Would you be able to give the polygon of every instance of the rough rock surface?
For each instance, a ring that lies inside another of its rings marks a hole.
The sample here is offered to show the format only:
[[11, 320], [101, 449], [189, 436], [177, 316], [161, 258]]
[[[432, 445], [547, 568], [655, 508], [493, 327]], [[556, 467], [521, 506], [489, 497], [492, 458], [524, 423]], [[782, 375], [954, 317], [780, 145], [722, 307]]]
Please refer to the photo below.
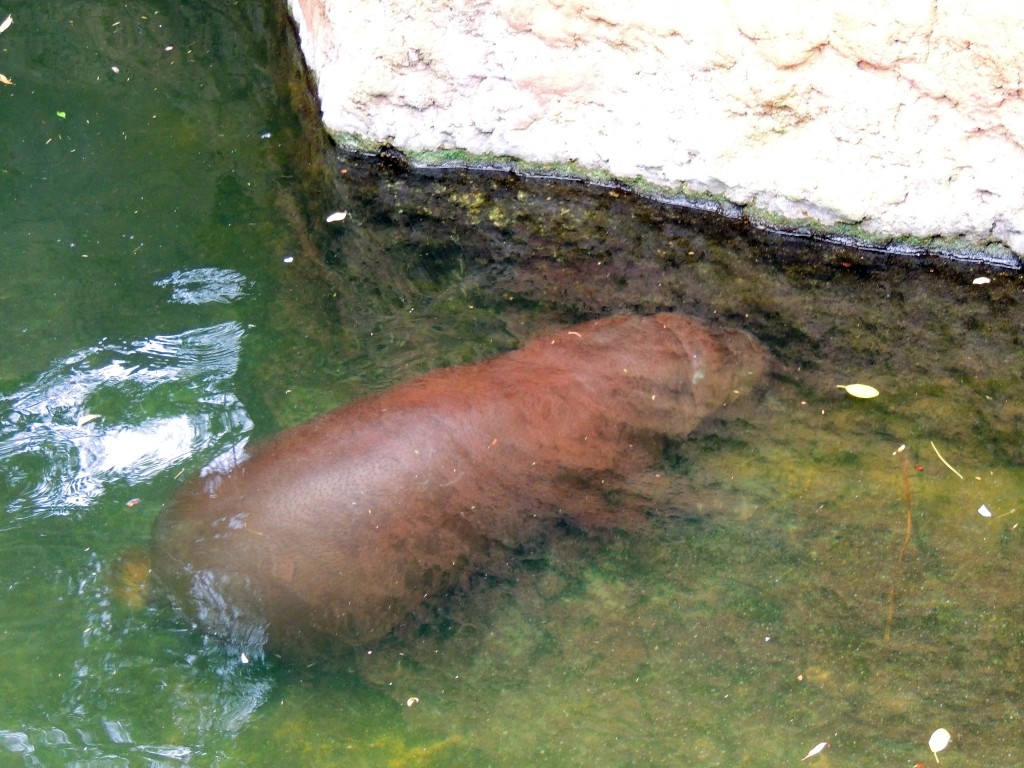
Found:
[[712, 193], [765, 217], [837, 227], [854, 224], [861, 234], [963, 240], [975, 247], [998, 244], [1024, 255], [1024, 54], [1018, 40], [1024, 25], [1024, 3], [910, 0], [897, 6], [880, 0], [764, 3], [753, 0], [712, 0], [703, 4], [625, 3], [615, 0], [483, 0], [474, 3], [421, 0], [289, 0], [305, 56], [315, 76], [327, 129], [343, 143], [390, 143], [408, 152], [457, 148], [473, 155], [501, 155], [538, 163], [573, 163], [579, 169], [652, 182], [670, 195]]

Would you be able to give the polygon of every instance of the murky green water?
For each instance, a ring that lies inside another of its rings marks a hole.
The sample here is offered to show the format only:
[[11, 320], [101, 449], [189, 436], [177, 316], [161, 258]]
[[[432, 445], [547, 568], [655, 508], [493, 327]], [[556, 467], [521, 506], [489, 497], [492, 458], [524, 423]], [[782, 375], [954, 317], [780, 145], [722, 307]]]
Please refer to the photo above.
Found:
[[[22, 3], [8, 8], [16, 23], [0, 36], [0, 71], [16, 83], [0, 87], [0, 477], [0, 764], [44, 765], [686, 766], [791, 765], [822, 740], [832, 746], [807, 764], [846, 766], [931, 763], [927, 737], [940, 726], [954, 734], [942, 765], [1014, 765], [1021, 755], [1024, 598], [1022, 594], [1022, 282], [1017, 276], [935, 263], [914, 264], [754, 236], [610, 191], [522, 181], [503, 175], [409, 174], [374, 161], [340, 160], [337, 186], [309, 198], [317, 173], [287, 163], [302, 153], [265, 30], [274, 14], [261, 4]], [[140, 597], [133, 553], [147, 548], [151, 520], [184, 477], [249, 441], [418, 372], [502, 352], [547, 325], [618, 311], [681, 310], [749, 329], [769, 345], [780, 363], [765, 393], [733, 422], [713, 425], [673, 452], [657, 507], [641, 531], [591, 537], [559, 531], [541, 551], [527, 553], [517, 576], [453, 604], [448, 621], [410, 645], [386, 644], [358, 663], [362, 681], [343, 662], [300, 668], [242, 663], [183, 625], [157, 596]], [[882, 390], [877, 400], [854, 400], [834, 385], [859, 381]], [[345, 221], [296, 231], [303, 210], [317, 223], [335, 209], [349, 212]], [[907, 483], [914, 527], [903, 560]], [[941, 463], [931, 442], [964, 478]]]

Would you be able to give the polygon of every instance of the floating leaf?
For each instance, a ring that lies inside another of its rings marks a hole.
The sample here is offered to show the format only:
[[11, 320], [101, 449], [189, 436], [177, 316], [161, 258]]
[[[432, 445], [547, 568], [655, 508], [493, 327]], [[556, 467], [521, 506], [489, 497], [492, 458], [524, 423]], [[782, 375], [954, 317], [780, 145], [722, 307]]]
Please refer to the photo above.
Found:
[[836, 385], [838, 388], [845, 389], [848, 394], [854, 397], [864, 399], [868, 399], [876, 397], [880, 394], [878, 390], [868, 385], [862, 384], [851, 384], [849, 385]]
[[329, 223], [346, 220], [348, 215], [348, 211], [339, 211], [341, 212], [336, 212], [329, 215], [326, 220]]
[[12, 15], [8, 15], [0, 25], [0, 33], [1, 33], [8, 29], [11, 25], [13, 23], [13, 19]]
[[982, 504], [978, 510], [979, 515], [988, 518], [992, 517], [992, 513], [986, 505]]
[[77, 419], [77, 426], [81, 427], [93, 421], [101, 418], [100, 414], [85, 414]]
[[819, 743], [810, 749], [810, 750], [801, 760], [806, 760], [810, 758], [819, 754], [829, 747], [828, 741]]
[[12, 81], [6, 76], [0, 73], [0, 83], [7, 85], [14, 85], [13, 81]]
[[947, 747], [951, 740], [951, 734], [944, 728], [939, 728], [933, 732], [928, 742], [928, 746], [935, 756], [937, 764], [939, 762], [938, 753]]
[[62, 111], [57, 111], [56, 114], [60, 119], [66, 119], [66, 112]]
[[978, 285], [982, 285], [989, 284], [992, 280], [988, 277], [981, 276], [983, 277], [978, 277], [973, 280], [971, 284]]

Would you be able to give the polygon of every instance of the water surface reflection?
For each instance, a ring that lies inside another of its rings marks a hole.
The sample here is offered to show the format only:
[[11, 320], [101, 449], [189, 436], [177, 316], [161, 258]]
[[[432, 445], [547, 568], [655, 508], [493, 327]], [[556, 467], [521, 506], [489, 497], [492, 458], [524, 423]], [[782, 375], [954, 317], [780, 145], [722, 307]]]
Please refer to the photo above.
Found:
[[7, 527], [29, 517], [66, 514], [85, 509], [115, 483], [124, 490], [177, 466], [195, 455], [241, 448], [253, 424], [231, 386], [239, 361], [243, 329], [238, 322], [227, 323], [128, 343], [105, 342], [73, 354], [18, 391], [0, 397], [0, 470], [10, 479], [3, 491], [7, 516], [3, 523]]

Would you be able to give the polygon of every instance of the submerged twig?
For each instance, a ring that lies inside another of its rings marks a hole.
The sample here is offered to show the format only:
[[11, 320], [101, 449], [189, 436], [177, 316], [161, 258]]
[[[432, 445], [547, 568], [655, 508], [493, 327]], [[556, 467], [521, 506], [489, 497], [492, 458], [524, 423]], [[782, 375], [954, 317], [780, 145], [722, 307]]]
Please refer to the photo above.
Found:
[[897, 584], [901, 571], [906, 552], [909, 546], [912, 532], [912, 513], [909, 462], [905, 445], [901, 445], [896, 452], [901, 458], [901, 462], [903, 486], [906, 509], [906, 527], [905, 536], [896, 563], [890, 588], [886, 624], [883, 637], [883, 645], [888, 646], [890, 639], [892, 623], [895, 611]]
[[952, 472], [956, 475], [962, 480], [964, 479], [963, 475], [952, 466], [941, 454], [935, 445], [933, 441], [930, 441], [930, 444], [933, 450], [942, 463]]

